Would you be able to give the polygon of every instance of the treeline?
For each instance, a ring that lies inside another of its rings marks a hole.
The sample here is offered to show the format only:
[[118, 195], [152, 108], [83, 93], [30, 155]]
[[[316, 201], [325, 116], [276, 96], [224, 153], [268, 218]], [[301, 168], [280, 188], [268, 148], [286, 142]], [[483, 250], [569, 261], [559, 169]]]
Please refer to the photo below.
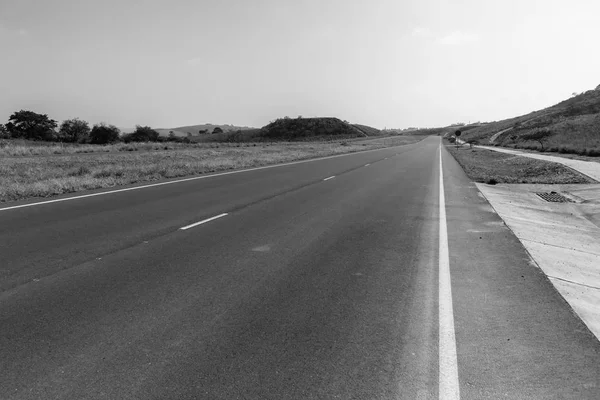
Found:
[[171, 136], [167, 138], [160, 136], [158, 132], [148, 126], [136, 125], [135, 132], [128, 134], [123, 134], [116, 126], [104, 123], [94, 124], [91, 128], [88, 122], [77, 118], [64, 120], [60, 125], [46, 114], [40, 114], [26, 110], [22, 110], [13, 113], [6, 124], [0, 124], [0, 139], [23, 139], [67, 143], [108, 144], [122, 141], [127, 143], [132, 142], [183, 141], [186, 140]]

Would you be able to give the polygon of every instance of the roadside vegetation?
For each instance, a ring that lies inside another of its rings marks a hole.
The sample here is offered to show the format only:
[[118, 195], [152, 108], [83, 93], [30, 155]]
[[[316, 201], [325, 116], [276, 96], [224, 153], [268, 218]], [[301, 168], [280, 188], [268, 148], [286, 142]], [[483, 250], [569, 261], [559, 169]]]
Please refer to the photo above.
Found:
[[[34, 197], [47, 197], [84, 190], [96, 189], [222, 171], [254, 167], [372, 149], [408, 144], [420, 141], [422, 137], [403, 136], [401, 137], [387, 137], [359, 140], [350, 140], [322, 142], [276, 143], [229, 143], [185, 145], [177, 143], [167, 145], [167, 150], [151, 143], [138, 143], [106, 145], [102, 147], [105, 151], [85, 154], [74, 152], [46, 156], [42, 155], [29, 155], [14, 157], [0, 157], [0, 202], [5, 202]], [[148, 151], [132, 151], [114, 150], [128, 148], [145, 149], [149, 146]], [[71, 151], [78, 148], [65, 146]]]
[[596, 183], [587, 177], [560, 164], [497, 152], [489, 149], [476, 148], [448, 146], [446, 147], [464, 170], [468, 177], [473, 181], [491, 184], [502, 183], [554, 184]]

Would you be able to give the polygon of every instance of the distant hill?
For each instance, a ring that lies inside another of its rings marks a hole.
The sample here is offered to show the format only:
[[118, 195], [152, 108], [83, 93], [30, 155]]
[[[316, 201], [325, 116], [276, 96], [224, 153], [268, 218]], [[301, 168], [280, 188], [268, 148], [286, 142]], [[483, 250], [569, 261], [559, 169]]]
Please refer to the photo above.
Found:
[[215, 127], [219, 127], [225, 132], [235, 132], [239, 130], [245, 131], [243, 130], [257, 129], [252, 127], [242, 126], [238, 126], [226, 124], [215, 124], [207, 123], [198, 125], [186, 126], [174, 128], [171, 130], [178, 131], [186, 133], [184, 134], [190, 133], [193, 135], [208, 133], [212, 133]]
[[412, 128], [398, 131], [400, 135], [423, 136], [442, 136], [449, 132], [453, 132], [458, 129], [463, 129], [463, 125], [451, 125], [451, 126], [436, 128]]
[[486, 144], [522, 148], [541, 149], [541, 144], [528, 140], [527, 136], [540, 131], [548, 132], [549, 137], [544, 145], [545, 150], [585, 154], [597, 152], [600, 147], [600, 90], [596, 88], [572, 97], [553, 106], [521, 116], [504, 120], [489, 123], [464, 131], [462, 138], [466, 140], [477, 140], [482, 144]]
[[159, 134], [161, 136], [169, 136], [171, 132], [177, 137], [187, 137], [204, 136], [213, 133], [213, 130], [217, 127], [221, 128], [224, 133], [242, 131], [257, 130], [254, 128], [243, 126], [238, 126], [226, 124], [212, 124], [208, 123], [198, 125], [186, 126], [174, 128], [162, 129], [155, 129]]

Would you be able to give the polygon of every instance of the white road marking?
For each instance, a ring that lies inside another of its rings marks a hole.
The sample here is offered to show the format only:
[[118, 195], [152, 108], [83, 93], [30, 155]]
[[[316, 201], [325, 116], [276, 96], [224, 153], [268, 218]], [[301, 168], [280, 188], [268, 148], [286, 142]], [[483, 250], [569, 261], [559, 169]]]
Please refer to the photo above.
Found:
[[366, 164], [365, 163], [365, 167], [370, 165], [370, 163]]
[[331, 176], [329, 177], [322, 180], [325, 181], [335, 178], [335, 176]]
[[456, 400], [460, 399], [460, 395], [458, 375], [457, 357], [454, 322], [449, 261], [449, 251], [443, 178], [442, 161], [442, 150], [440, 145], [439, 192], [439, 399], [448, 400]]
[[143, 189], [147, 188], [172, 184], [221, 176], [241, 173], [265, 169], [281, 167], [298, 164], [312, 162], [358, 154], [391, 149], [388, 147], [383, 148], [360, 151], [317, 158], [264, 166], [239, 170], [218, 173], [174, 180], [170, 181], [144, 185], [133, 187], [106, 191], [104, 192], [81, 195], [65, 198], [50, 200], [1, 208], [0, 211], [4, 211], [53, 203], [73, 200], [110, 194], [116, 193]]
[[222, 213], [222, 214], [203, 220], [190, 225], [185, 226], [180, 228], [180, 230], [186, 230], [202, 224], [206, 223], [225, 216], [229, 214], [227, 213]]

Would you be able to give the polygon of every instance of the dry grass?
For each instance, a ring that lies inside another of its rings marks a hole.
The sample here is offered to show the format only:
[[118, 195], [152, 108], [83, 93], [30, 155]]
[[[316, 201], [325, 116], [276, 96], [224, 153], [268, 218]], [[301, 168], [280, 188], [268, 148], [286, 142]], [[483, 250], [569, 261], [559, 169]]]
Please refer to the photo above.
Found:
[[10, 139], [12, 140], [0, 140], [0, 156], [12, 157], [35, 156], [45, 156], [71, 154], [102, 153], [117, 152], [154, 151], [174, 150], [196, 148], [214, 147], [216, 145], [204, 144], [189, 144], [172, 142], [156, 143], [121, 143], [105, 145], [64, 144], [60, 143], [42, 142], [35, 142]]
[[115, 151], [113, 147], [101, 154], [96, 151], [88, 154], [69, 153], [50, 157], [44, 156], [0, 157], [0, 202], [4, 202], [35, 197], [45, 197], [84, 190], [110, 187], [148, 181], [187, 176], [218, 171], [246, 168], [325, 156], [414, 143], [423, 138], [406, 137], [380, 138], [361, 141], [263, 144], [232, 144], [206, 145], [158, 151], [132, 152]]
[[447, 148], [464, 170], [468, 177], [476, 182], [493, 183], [522, 183], [555, 184], [588, 183], [596, 183], [590, 179], [559, 164], [498, 152], [492, 150], [463, 147], [457, 149], [453, 146], [448, 146]]

